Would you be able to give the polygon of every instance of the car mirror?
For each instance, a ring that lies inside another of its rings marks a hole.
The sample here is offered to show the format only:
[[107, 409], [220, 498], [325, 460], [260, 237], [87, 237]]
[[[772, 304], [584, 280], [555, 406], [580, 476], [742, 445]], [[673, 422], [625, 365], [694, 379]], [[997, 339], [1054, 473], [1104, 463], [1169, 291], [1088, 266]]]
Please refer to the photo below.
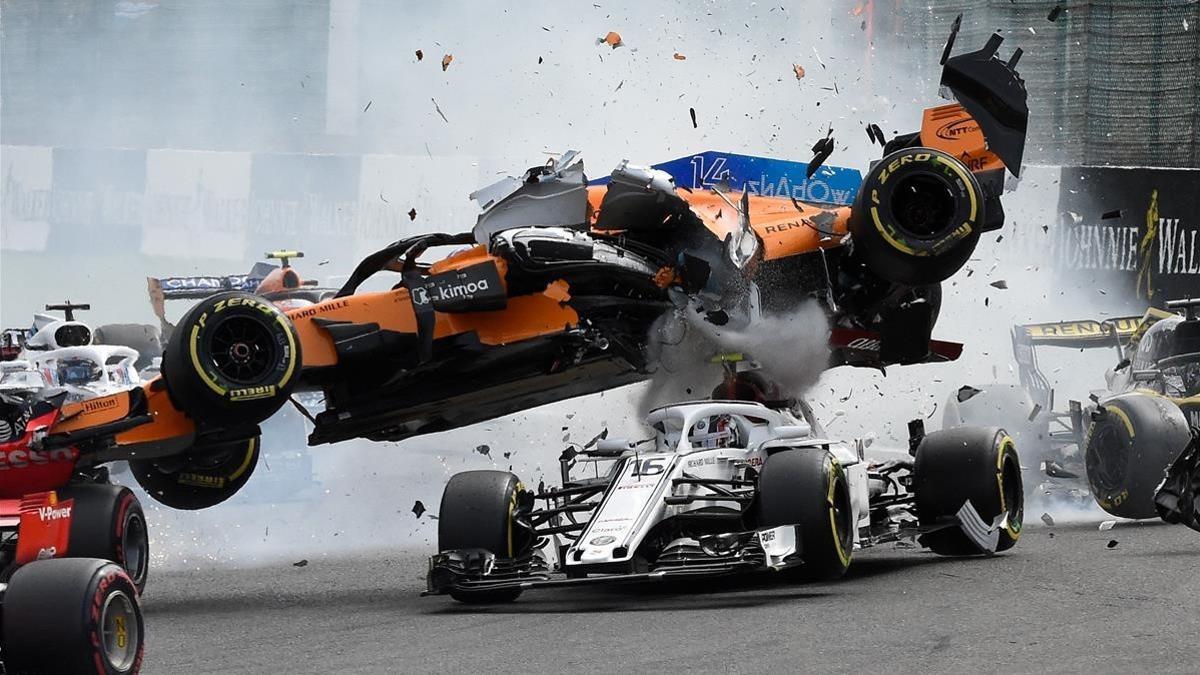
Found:
[[1161, 371], [1154, 369], [1146, 369], [1142, 370], [1134, 370], [1131, 375], [1134, 382], [1144, 383], [1153, 382], [1160, 378], [1161, 374]]
[[805, 438], [811, 436], [812, 430], [810, 425], [806, 423], [798, 423], [790, 425], [782, 425], [775, 428], [775, 437], [779, 439], [798, 438]]
[[595, 447], [586, 453], [598, 456], [617, 457], [628, 451], [632, 451], [635, 444], [629, 440], [616, 438], [617, 439], [603, 439], [598, 441]]

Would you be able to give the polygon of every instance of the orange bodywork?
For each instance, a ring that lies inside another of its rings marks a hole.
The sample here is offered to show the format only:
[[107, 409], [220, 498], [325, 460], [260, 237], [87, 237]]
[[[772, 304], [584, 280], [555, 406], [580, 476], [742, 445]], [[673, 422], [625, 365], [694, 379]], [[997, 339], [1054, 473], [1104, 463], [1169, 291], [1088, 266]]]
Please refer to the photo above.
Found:
[[[781, 197], [749, 195], [749, 218], [751, 226], [763, 244], [762, 254], [765, 260], [773, 260], [839, 245], [847, 231], [851, 207], [825, 208]], [[711, 191], [679, 192], [679, 194], [703, 223], [718, 239], [723, 240], [738, 227], [739, 214], [719, 195]], [[595, 224], [607, 186], [593, 186], [588, 188], [589, 212]], [[735, 204], [740, 195], [729, 197]], [[822, 226], [815, 223], [813, 218], [822, 220]]]
[[1003, 171], [1005, 167], [1003, 161], [995, 154], [989, 150], [983, 133], [978, 123], [960, 104], [955, 103], [926, 109], [923, 116], [920, 138], [921, 145], [943, 151], [962, 161], [972, 173], [981, 173], [999, 170]]

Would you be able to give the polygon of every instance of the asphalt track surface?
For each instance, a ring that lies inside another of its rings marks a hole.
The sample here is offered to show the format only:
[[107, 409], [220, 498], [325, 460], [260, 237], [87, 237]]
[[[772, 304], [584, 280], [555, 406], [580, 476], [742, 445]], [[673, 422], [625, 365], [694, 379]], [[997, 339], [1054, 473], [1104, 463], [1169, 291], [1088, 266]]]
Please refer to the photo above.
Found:
[[726, 579], [698, 585], [651, 585], [528, 592], [514, 604], [483, 609], [467, 607], [441, 597], [422, 598], [424, 558], [418, 553], [368, 555], [248, 570], [156, 573], [144, 599], [148, 637], [145, 673], [626, 672], [677, 670], [704, 672], [1195, 672], [1200, 666], [1200, 534], [1179, 526], [1123, 523], [1106, 532], [1093, 525], [1027, 528], [1016, 549], [995, 558], [944, 559], [923, 551], [886, 547], [857, 553], [847, 578], [834, 583], [787, 584], [771, 577]]

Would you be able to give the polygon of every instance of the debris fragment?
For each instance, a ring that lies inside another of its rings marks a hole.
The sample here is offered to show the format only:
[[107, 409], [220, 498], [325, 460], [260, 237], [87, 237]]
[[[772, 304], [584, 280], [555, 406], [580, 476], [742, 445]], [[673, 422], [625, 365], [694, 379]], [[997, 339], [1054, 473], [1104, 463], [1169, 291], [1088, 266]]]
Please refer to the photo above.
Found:
[[1029, 421], [1033, 421], [1038, 415], [1042, 411], [1042, 406], [1039, 404], [1035, 404], [1032, 409], [1027, 418]]
[[477, 453], [490, 458], [490, 447], [485, 444], [481, 444], [476, 447], [475, 450]]
[[373, 100], [369, 100], [363, 110], [364, 114], [370, 108], [373, 102]]
[[415, 51], [415, 55], [418, 61], [421, 61], [423, 58], [423, 52], [420, 48]]
[[673, 56], [674, 59], [679, 61], [686, 60], [687, 57], [681, 53], [675, 52]]
[[877, 142], [882, 146], [886, 146], [886, 140], [882, 131], [878, 125], [873, 123], [867, 125], [866, 129], [869, 137], [871, 139], [872, 143]]
[[447, 70], [454, 58], [452, 54], [447, 54], [443, 56], [441, 63], [443, 72], [447, 71]]
[[435, 99], [431, 98], [432, 103], [433, 102], [436, 111], [447, 124], [448, 120], [440, 108]]
[[689, 112], [693, 126], [693, 128], [698, 128], [696, 113], [694, 107], [689, 107]]
[[1054, 526], [1055, 523], [1052, 517], [1047, 513], [1042, 513], [1041, 518], [1042, 522], [1047, 526]]
[[1108, 211], [1101, 215], [1101, 220], [1114, 219], [1118, 219], [1122, 217], [1123, 211], [1119, 209], [1116, 210]]
[[1101, 522], [1099, 526], [1099, 531], [1107, 531], [1112, 529], [1116, 525], [1116, 520], [1106, 520]]
[[540, 66], [543, 62], [543, 57], [539, 56], [538, 59], [538, 63]]
[[1059, 4], [1052, 8], [1047, 17], [1047, 20], [1051, 22], [1055, 22], [1060, 16], [1064, 10], [1063, 6]]
[[963, 15], [960, 12], [955, 19], [952, 25], [950, 34], [945, 44], [943, 52], [939, 64], [944, 66], [949, 57], [953, 47], [957, 34], [961, 28]]
[[410, 220], [415, 220], [416, 216], [417, 216], [417, 212], [415, 208], [411, 208], [407, 215], [410, 217]]
[[801, 80], [805, 77], [806, 71], [801, 65], [797, 64], [793, 64], [793, 71], [797, 80]]
[[957, 400], [961, 403], [966, 401], [983, 391], [968, 385], [965, 385], [960, 387], [957, 393]]
[[412, 512], [414, 513], [417, 518], [419, 518], [426, 512], [426, 508], [420, 500], [416, 500], [412, 508]]
[[1107, 548], [1110, 549], [1116, 548], [1118, 545], [1118, 541], [1114, 539], [1109, 541], [1107, 544]]
[[610, 30], [604, 37], [597, 39], [597, 45], [602, 44], [606, 44], [615, 50], [618, 47], [625, 46], [619, 33]]
[[294, 567], [301, 568], [307, 566], [309, 561], [307, 559], [303, 559], [292, 564]]
[[988, 284], [991, 286], [998, 289], [1005, 290], [1009, 287], [1008, 286], [1006, 280], [998, 280]]
[[813, 147], [814, 156], [808, 165], [807, 170], [807, 178], [811, 178], [816, 171], [831, 154], [834, 149], [834, 141], [832, 137], [833, 130], [830, 128], [827, 133], [826, 137], [818, 140]]

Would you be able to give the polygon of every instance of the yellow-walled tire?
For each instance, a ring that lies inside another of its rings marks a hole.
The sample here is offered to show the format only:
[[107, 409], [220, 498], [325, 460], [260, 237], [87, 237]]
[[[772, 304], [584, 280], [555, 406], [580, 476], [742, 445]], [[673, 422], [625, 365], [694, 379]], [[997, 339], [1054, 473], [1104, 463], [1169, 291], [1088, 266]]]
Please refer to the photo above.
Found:
[[1115, 516], [1134, 519], [1158, 518], [1153, 499], [1156, 488], [1163, 481], [1166, 469], [1190, 441], [1187, 422], [1178, 406], [1165, 398], [1136, 392], [1124, 394], [1103, 402], [1093, 416], [1084, 441], [1084, 461], [1090, 489], [1095, 500], [1102, 509]]
[[758, 479], [759, 527], [800, 526], [800, 554], [804, 564], [798, 571], [805, 577], [816, 579], [837, 579], [845, 573], [851, 561], [855, 526], [847, 478], [840, 464], [829, 452], [819, 449], [795, 449], [776, 452], [767, 458]]
[[179, 322], [164, 353], [161, 371], [174, 404], [201, 424], [222, 427], [256, 424], [268, 418], [286, 402], [298, 380], [301, 368], [301, 349], [296, 329], [288, 317], [271, 303], [255, 295], [239, 292], [226, 292], [199, 301]]
[[[1007, 550], [1017, 543], [1023, 527], [1023, 489], [1020, 460], [1013, 440], [1004, 430], [994, 427], [961, 427], [928, 433], [918, 447], [913, 470], [913, 487], [916, 509], [922, 526], [932, 526], [954, 517], [968, 500], [985, 523], [990, 524], [1004, 512], [1008, 516], [1001, 528], [995, 552]], [[981, 549], [956, 525], [923, 534], [919, 542], [939, 555], [957, 556], [990, 553]]]
[[929, 148], [915, 147], [897, 151], [881, 159], [864, 178], [853, 206], [849, 226], [854, 255], [879, 277], [889, 282], [911, 286], [934, 284], [950, 277], [966, 263], [979, 240], [985, 220], [985, 196], [976, 178], [962, 162], [946, 153]]

